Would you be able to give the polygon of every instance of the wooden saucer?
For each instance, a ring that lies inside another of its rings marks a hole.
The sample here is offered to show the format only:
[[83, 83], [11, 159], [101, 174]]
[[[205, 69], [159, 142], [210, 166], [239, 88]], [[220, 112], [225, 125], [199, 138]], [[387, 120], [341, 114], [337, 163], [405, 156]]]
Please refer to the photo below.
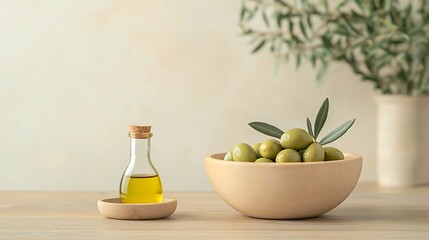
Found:
[[174, 213], [176, 209], [177, 205], [177, 200], [173, 199], [165, 199], [160, 203], [140, 203], [135, 204], [121, 203], [119, 198], [111, 198], [109, 199], [102, 199], [98, 201], [98, 208], [101, 214], [108, 218], [130, 220], [143, 220], [158, 219], [167, 217]]

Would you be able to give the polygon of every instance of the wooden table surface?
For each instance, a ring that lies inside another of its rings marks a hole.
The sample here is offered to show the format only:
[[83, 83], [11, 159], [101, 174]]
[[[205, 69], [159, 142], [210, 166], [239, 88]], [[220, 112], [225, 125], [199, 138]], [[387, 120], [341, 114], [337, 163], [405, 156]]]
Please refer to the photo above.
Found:
[[0, 239], [161, 239], [284, 239], [288, 238], [313, 239], [429, 239], [429, 187], [394, 189], [381, 188], [368, 184], [360, 184], [346, 201], [330, 212], [318, 218], [299, 220], [266, 220], [251, 218], [242, 215], [231, 208], [214, 193], [210, 192], [181, 193], [167, 193], [166, 197], [178, 199], [178, 207], [175, 213], [167, 219], [144, 221], [128, 221], [108, 219], [100, 215], [97, 208], [97, 200], [102, 198], [117, 197], [115, 193], [85, 192], [0, 192]]

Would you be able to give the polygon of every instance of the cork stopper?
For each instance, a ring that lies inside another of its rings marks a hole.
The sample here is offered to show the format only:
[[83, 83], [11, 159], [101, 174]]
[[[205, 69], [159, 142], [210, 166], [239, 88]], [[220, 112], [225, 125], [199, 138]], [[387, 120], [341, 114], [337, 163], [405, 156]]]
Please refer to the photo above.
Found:
[[129, 125], [128, 130], [129, 128], [129, 132], [136, 133], [150, 133], [151, 131], [151, 126], [141, 126], [133, 125]]
[[144, 125], [140, 126], [136, 125], [130, 125], [128, 126], [129, 132], [129, 137], [139, 139], [146, 139], [152, 137], [151, 128], [151, 126]]

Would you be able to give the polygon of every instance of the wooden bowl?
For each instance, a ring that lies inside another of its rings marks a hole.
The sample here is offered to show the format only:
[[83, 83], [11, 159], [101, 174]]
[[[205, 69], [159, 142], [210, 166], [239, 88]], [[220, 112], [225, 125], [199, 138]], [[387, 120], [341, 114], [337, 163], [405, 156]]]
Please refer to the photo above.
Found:
[[110, 199], [102, 199], [98, 201], [98, 208], [101, 214], [108, 218], [130, 220], [144, 220], [164, 218], [169, 216], [175, 212], [177, 205], [177, 200], [173, 199], [165, 199], [160, 203], [150, 203], [134, 204], [121, 203], [119, 198], [112, 198]]
[[355, 154], [345, 154], [345, 160], [320, 162], [282, 163], [269, 163], [235, 162], [223, 160], [225, 153], [208, 156], [205, 160], [205, 165], [209, 180], [217, 193], [225, 202], [238, 211], [251, 217], [270, 219], [294, 219], [315, 217], [323, 214], [333, 209], [346, 199], [357, 184], [362, 168], [362, 156]]

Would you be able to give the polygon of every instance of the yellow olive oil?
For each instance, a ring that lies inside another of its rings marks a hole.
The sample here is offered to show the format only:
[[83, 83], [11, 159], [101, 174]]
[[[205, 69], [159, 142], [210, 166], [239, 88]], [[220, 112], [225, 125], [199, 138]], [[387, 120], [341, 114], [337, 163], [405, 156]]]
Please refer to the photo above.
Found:
[[162, 202], [163, 195], [162, 192], [162, 186], [161, 181], [158, 175], [139, 174], [135, 174], [130, 176], [123, 176], [121, 183], [120, 194], [121, 202], [126, 203], [157, 203]]

